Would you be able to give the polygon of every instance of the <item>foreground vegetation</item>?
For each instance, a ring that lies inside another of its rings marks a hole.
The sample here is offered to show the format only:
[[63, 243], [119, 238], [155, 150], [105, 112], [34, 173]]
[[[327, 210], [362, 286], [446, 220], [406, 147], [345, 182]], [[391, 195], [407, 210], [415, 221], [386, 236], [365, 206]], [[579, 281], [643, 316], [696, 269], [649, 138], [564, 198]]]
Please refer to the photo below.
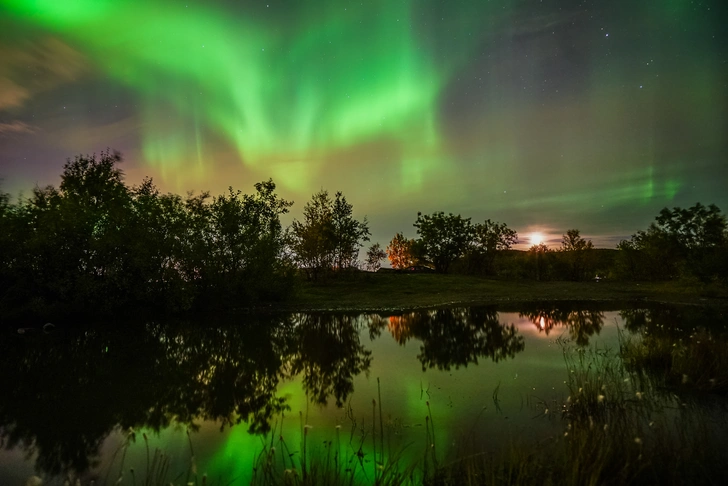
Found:
[[[348, 484], [509, 485], [660, 484], [722, 484], [728, 476], [728, 467], [723, 458], [728, 422], [720, 405], [710, 408], [701, 397], [688, 397], [666, 392], [660, 387], [665, 383], [648, 379], [644, 374], [629, 372], [635, 368], [612, 351], [595, 348], [573, 348], [563, 342], [566, 370], [566, 383], [570, 393], [565, 401], [542, 402], [536, 405], [539, 420], [556, 420], [561, 422], [561, 432], [538, 443], [519, 438], [508, 444], [487, 444], [487, 440], [463, 437], [449, 454], [440, 457], [437, 452], [436, 432], [428, 406], [423, 454], [415, 462], [404, 460], [401, 451], [383, 455], [385, 441], [381, 437], [381, 405], [373, 407], [368, 453], [362, 451], [363, 440], [354, 444], [349, 455], [343, 454], [338, 433], [335, 448], [330, 441], [324, 452], [317, 455], [289, 455], [282, 435], [275, 445], [286, 449], [277, 455], [273, 441], [262, 449], [253, 472], [253, 484], [268, 485]], [[628, 341], [620, 351], [625, 357], [631, 353]], [[304, 452], [309, 439], [304, 431], [302, 438]], [[727, 371], [715, 370], [723, 380]], [[688, 350], [700, 341], [693, 340]], [[724, 347], [726, 343], [723, 337], [719, 345]], [[497, 389], [493, 399], [497, 402]]]

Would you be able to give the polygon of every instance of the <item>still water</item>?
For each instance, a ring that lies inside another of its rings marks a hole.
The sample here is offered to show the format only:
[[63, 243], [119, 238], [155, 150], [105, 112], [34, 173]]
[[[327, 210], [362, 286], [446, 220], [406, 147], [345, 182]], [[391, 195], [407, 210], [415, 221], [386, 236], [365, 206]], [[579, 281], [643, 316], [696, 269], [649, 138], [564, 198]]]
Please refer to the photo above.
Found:
[[191, 322], [156, 322], [68, 327], [51, 332], [5, 330], [0, 345], [0, 484], [22, 484], [34, 474], [45, 479], [45, 484], [62, 483], [61, 475], [70, 470], [77, 471], [83, 483], [114, 483], [120, 472], [144, 471], [157, 449], [168, 459], [170, 475], [196, 473], [224, 483], [247, 484], [255, 461], [265, 444], [285, 442], [291, 457], [301, 454], [304, 435], [310, 453], [324, 454], [333, 443], [345, 455], [369, 461], [373, 439], [384, 433], [386, 449], [419, 456], [432, 429], [438, 453], [445, 457], [465, 442], [494, 450], [513, 440], [544, 438], [561, 431], [557, 412], [548, 407], [566, 399], [564, 349], [582, 347], [619, 348], [619, 333], [643, 332], [646, 328], [678, 333], [705, 320], [694, 312], [664, 307], [613, 310], [569, 304], [537, 305], [505, 310], [492, 307], [455, 308], [391, 314], [351, 314], [329, 313], [251, 316]]

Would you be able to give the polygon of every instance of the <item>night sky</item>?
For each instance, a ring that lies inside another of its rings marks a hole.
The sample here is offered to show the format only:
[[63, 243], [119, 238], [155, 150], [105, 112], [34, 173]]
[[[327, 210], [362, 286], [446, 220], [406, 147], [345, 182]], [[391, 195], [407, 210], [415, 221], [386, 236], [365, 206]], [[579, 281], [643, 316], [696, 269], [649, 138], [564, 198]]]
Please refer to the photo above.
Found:
[[284, 197], [295, 201], [291, 216], [300, 218], [303, 205], [320, 188], [343, 191], [358, 216], [368, 215], [374, 239], [385, 245], [398, 230], [412, 237], [417, 212], [443, 211], [508, 223], [527, 244], [530, 231], [542, 231], [558, 240], [567, 229], [577, 227], [599, 246], [609, 247], [650, 223], [662, 207], [714, 203], [728, 211], [728, 8], [724, 0], [486, 1], [325, 0], [305, 1], [0, 0], [0, 189], [27, 196], [34, 185], [58, 184], [64, 160], [77, 154], [117, 148], [126, 158], [122, 166], [131, 185], [150, 175], [164, 191], [208, 190], [218, 195], [230, 185], [250, 193], [255, 182], [272, 177]]

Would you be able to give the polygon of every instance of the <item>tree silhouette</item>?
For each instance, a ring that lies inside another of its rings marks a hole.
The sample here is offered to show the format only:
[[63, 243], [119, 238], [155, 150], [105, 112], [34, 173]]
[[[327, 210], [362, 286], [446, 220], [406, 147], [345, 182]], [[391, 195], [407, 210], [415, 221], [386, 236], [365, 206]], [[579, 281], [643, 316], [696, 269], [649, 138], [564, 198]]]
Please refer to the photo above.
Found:
[[472, 240], [473, 234], [473, 228], [470, 222], [470, 218], [463, 218], [459, 215], [450, 214], [446, 215], [442, 212], [437, 212], [430, 215], [419, 214], [414, 224], [420, 237], [418, 243], [421, 247], [425, 259], [433, 264], [437, 272], [447, 273], [450, 266], [454, 261], [464, 255]]
[[376, 272], [381, 266], [381, 261], [387, 257], [387, 253], [382, 249], [379, 243], [374, 243], [376, 244], [371, 245], [366, 254], [366, 266], [368, 271]]
[[518, 243], [518, 235], [516, 231], [510, 228], [504, 223], [498, 223], [488, 219], [481, 223], [473, 225], [473, 239], [469, 251], [470, 263], [472, 270], [479, 269], [488, 275], [495, 274], [495, 263], [496, 257], [499, 253], [510, 249], [514, 244]]
[[579, 281], [589, 278], [591, 270], [591, 257], [593, 246], [591, 240], [587, 240], [580, 236], [579, 230], [575, 229], [571, 229], [564, 234], [560, 250], [564, 256], [566, 256], [569, 269], [569, 279]]
[[343, 269], [355, 266], [358, 253], [364, 241], [368, 241], [370, 234], [366, 218], [361, 222], [353, 218], [353, 207], [346, 200], [341, 192], [337, 192], [333, 201], [326, 190], [321, 190], [304, 206], [304, 221], [294, 220], [291, 226], [291, 248], [296, 262], [307, 274], [310, 279], [316, 279], [325, 272], [334, 269]]

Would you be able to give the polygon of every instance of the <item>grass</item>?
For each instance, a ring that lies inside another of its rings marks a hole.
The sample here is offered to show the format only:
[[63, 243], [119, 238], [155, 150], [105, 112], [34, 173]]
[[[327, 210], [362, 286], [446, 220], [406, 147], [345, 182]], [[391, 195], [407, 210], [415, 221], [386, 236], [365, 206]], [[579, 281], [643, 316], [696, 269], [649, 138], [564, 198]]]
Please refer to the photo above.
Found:
[[[275, 448], [268, 446], [260, 453], [253, 485], [286, 485], [423, 484], [435, 486], [460, 485], [587, 485], [610, 484], [723, 484], [728, 475], [728, 465], [723, 458], [728, 432], [728, 424], [724, 415], [664, 391], [651, 381], [631, 372], [616, 352], [597, 348], [575, 348], [561, 342], [564, 349], [567, 388], [570, 394], [565, 400], [538, 404], [540, 420], [553, 420], [559, 433], [538, 442], [520, 439], [504, 444], [492, 444], [486, 450], [465, 438], [458, 440], [459, 448], [450, 456], [442, 457], [437, 453], [436, 427], [429, 413], [426, 422], [424, 443], [417, 445], [421, 452], [417, 460], [404, 460], [401, 450], [384, 454], [384, 435], [381, 423], [381, 400], [373, 402], [371, 420], [359, 436], [342, 445], [340, 435], [317, 454], [291, 455], [280, 436], [280, 458], [276, 460]], [[307, 435], [304, 430], [301, 450], [306, 451]], [[497, 402], [497, 388], [492, 397]]]
[[[280, 432], [271, 434], [271, 441], [263, 447], [257, 458], [250, 484], [263, 486], [272, 485], [300, 486], [317, 485], [328, 486], [370, 484], [393, 486], [407, 484], [419, 484], [421, 476], [417, 471], [419, 463], [413, 461], [406, 465], [402, 458], [407, 446], [392, 448], [390, 438], [385, 436], [380, 392], [377, 400], [373, 400], [371, 421], [357, 422], [350, 409], [348, 416], [351, 423], [351, 433], [348, 440], [342, 440], [340, 427], [336, 427], [336, 440], [324, 441], [323, 448], [311, 452], [308, 425], [304, 425], [304, 417], [300, 415], [301, 443], [298, 452], [292, 452], [283, 435], [282, 418]], [[422, 464], [426, 471], [428, 467], [436, 467], [436, 450], [426, 448]], [[428, 404], [428, 410], [425, 443], [434, 443], [434, 431]], [[278, 441], [273, 440], [278, 434]]]
[[728, 423], [722, 413], [708, 410], [701, 405], [684, 402], [675, 395], [665, 393], [651, 383], [629, 373], [616, 352], [593, 349], [564, 349], [570, 395], [564, 403], [542, 404], [545, 412], [549, 408], [560, 410], [563, 433], [537, 443], [519, 442], [508, 444], [494, 452], [475, 453], [462, 449], [451, 462], [442, 467], [428, 483], [433, 485], [480, 484], [539, 485], [654, 484], [723, 484], [728, 477], [728, 468], [723, 457], [728, 429]]
[[716, 284], [705, 285], [679, 281], [663, 282], [622, 282], [612, 281], [590, 282], [540, 282], [524, 280], [497, 280], [461, 275], [386, 273], [362, 273], [334, 276], [323, 282], [304, 282], [300, 287], [295, 298], [280, 310], [396, 310], [443, 306], [485, 304], [512, 304], [537, 301], [602, 301], [625, 302], [631, 301], [728, 306], [728, 289]]

